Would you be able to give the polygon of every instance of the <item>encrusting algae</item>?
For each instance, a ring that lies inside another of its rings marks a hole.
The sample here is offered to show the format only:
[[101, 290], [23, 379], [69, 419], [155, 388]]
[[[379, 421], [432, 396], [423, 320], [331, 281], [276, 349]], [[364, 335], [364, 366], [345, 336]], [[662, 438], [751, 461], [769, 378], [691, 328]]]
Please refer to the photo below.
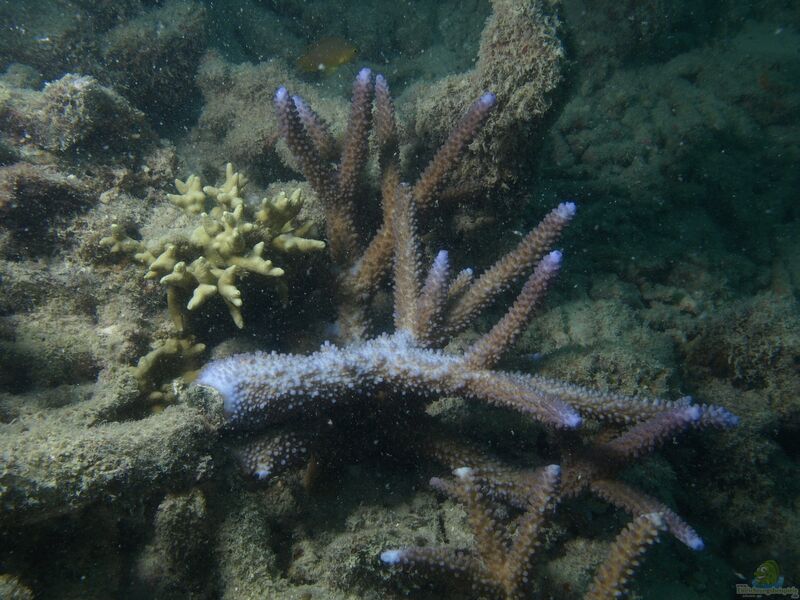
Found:
[[[325, 242], [306, 237], [313, 223], [299, 223], [297, 217], [303, 205], [302, 191], [298, 188], [288, 195], [284, 192], [262, 200], [258, 210], [253, 211], [240, 195], [248, 180], [228, 162], [225, 182], [219, 187], [203, 186], [199, 177], [192, 175], [184, 181], [176, 180], [177, 194], [168, 194], [167, 198], [190, 214], [199, 215], [202, 221], [189, 236], [188, 244], [164, 239], [139, 242], [128, 237], [119, 225], [112, 226], [111, 235], [100, 241], [114, 253], [133, 254], [134, 258], [148, 267], [145, 279], [157, 279], [167, 287], [168, 310], [177, 330], [182, 333], [186, 326], [184, 307], [193, 311], [217, 294], [223, 299], [236, 326], [243, 329], [244, 321], [241, 309], [243, 302], [237, 282], [249, 273], [270, 277], [281, 277], [285, 271], [263, 256], [267, 243], [272, 249], [285, 253], [303, 253], [325, 249]], [[215, 206], [205, 213], [208, 197], [214, 200]]]

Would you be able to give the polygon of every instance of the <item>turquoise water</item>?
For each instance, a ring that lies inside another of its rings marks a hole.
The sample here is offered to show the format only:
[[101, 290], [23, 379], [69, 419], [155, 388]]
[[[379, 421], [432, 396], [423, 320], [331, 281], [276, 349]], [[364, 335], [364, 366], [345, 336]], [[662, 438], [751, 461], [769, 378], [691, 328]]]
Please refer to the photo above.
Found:
[[[177, 1], [41, 1], [0, 3], [0, 598], [503, 598], [498, 574], [518, 564], [532, 565], [522, 597], [581, 598], [608, 559], [612, 541], [637, 516], [686, 522], [705, 543], [699, 552], [668, 523], [626, 588], [631, 598], [741, 598], [751, 585], [790, 597], [800, 575], [797, 432], [800, 425], [800, 185], [800, 10], [796, 2], [607, 2], [510, 0], [455, 2]], [[329, 341], [356, 354], [364, 341], [402, 328], [402, 272], [393, 272], [397, 180], [408, 181], [416, 219], [417, 294], [438, 251], [446, 248], [450, 271], [439, 314], [412, 303], [412, 314], [431, 314], [414, 346], [459, 358], [504, 315], [533, 267], [533, 259], [462, 325], [445, 325], [460, 297], [452, 278], [467, 266], [481, 274], [555, 209], [570, 223], [538, 255], [559, 249], [564, 260], [530, 320], [490, 370], [545, 377], [623, 395], [693, 403], [698, 409], [663, 404], [686, 419], [614, 459], [606, 444], [629, 428], [602, 396], [597, 414], [576, 400], [561, 399], [584, 418], [580, 428], [566, 432], [523, 405], [528, 391], [517, 389], [502, 403], [496, 381], [480, 394], [439, 385], [429, 359], [425, 385], [406, 389], [382, 371], [380, 383], [323, 357], [324, 375], [345, 374], [354, 387], [327, 388], [300, 358]], [[243, 425], [231, 417], [222, 384], [197, 372], [219, 358], [257, 351], [287, 353], [286, 365], [264, 377], [277, 397], [291, 388], [306, 403]], [[397, 142], [381, 137], [382, 104], [366, 104], [366, 145], [347, 167], [351, 99], [359, 72], [371, 91], [384, 76], [394, 104]], [[280, 98], [313, 130], [308, 105], [328, 124], [308, 153], [293, 143]], [[542, 545], [519, 558], [492, 547], [495, 538], [512, 544], [525, 530]], [[400, 564], [408, 547], [436, 548], [446, 567], [427, 569], [421, 556]], [[547, 489], [534, 468], [559, 463], [562, 481]], [[372, 264], [361, 255], [377, 230], [389, 240]], [[604, 491], [608, 482], [633, 491], [626, 511]], [[442, 144], [450, 151], [439, 176], [425, 170]], [[463, 467], [472, 467], [477, 496], [465, 491]], [[543, 504], [542, 530], [524, 529]], [[360, 271], [372, 284], [358, 289], [349, 277]], [[464, 145], [446, 146], [452, 130], [462, 133]], [[348, 168], [354, 175], [351, 195], [343, 190]]]

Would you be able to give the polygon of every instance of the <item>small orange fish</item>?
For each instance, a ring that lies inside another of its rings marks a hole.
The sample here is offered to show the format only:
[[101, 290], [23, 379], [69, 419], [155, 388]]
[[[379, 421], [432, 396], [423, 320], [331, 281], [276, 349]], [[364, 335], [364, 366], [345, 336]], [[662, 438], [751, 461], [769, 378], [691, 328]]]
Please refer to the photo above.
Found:
[[309, 47], [302, 56], [297, 59], [297, 67], [304, 72], [333, 72], [339, 67], [353, 60], [357, 53], [356, 48], [344, 39], [336, 37], [323, 37]]

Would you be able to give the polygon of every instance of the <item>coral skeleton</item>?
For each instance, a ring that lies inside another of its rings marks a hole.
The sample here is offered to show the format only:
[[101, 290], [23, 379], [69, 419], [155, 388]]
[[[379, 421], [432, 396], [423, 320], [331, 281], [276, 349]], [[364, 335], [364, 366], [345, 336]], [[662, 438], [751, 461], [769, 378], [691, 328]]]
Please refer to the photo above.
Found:
[[[486, 121], [496, 101], [490, 92], [476, 100], [413, 185], [402, 183], [394, 111], [386, 80], [363, 68], [354, 82], [349, 121], [339, 156], [326, 124], [299, 98], [280, 87], [274, 100], [285, 141], [325, 209], [328, 248], [337, 274], [338, 339], [309, 355], [262, 353], [235, 355], [204, 366], [196, 382], [214, 389], [221, 395], [228, 428], [252, 436], [239, 453], [246, 471], [260, 479], [268, 479], [327, 450], [321, 441], [332, 424], [345, 420], [351, 446], [359, 428], [389, 430], [394, 454], [426, 454], [458, 468], [459, 450], [448, 451], [418, 432], [428, 403], [442, 396], [456, 396], [518, 411], [558, 431], [576, 430], [586, 418], [629, 430], [603, 446], [603, 454], [631, 458], [681, 429], [700, 426], [732, 427], [737, 419], [723, 408], [604, 392], [524, 373], [498, 370], [495, 366], [525, 328], [561, 268], [562, 252], [552, 249], [577, 210], [573, 202], [559, 204], [507, 254], [476, 278], [470, 269], [452, 273], [448, 252], [439, 251], [423, 278], [417, 214], [429, 214], [448, 184], [447, 176]], [[491, 571], [490, 584], [510, 598], [518, 597], [534, 544], [527, 538], [507, 552], [495, 533], [475, 533], [492, 541], [485, 551], [478, 549], [481, 568], [474, 567], [475, 559], [462, 554], [448, 562], [453, 571]], [[366, 167], [371, 128], [380, 171], [382, 222], [366, 248], [360, 248], [355, 219], [361, 201], [359, 181]], [[507, 314], [462, 353], [451, 353], [442, 349], [498, 296], [523, 277], [527, 278]], [[371, 297], [391, 268], [394, 291], [394, 333], [371, 334], [367, 308]], [[639, 519], [643, 514], [667, 514], [668, 508], [609, 490], [614, 484], [605, 484], [605, 497], [635, 514], [635, 544], [644, 547], [659, 518]], [[605, 471], [596, 466], [600, 456], [567, 461], [563, 478], [569, 493], [580, 491], [581, 474], [600, 492]], [[517, 478], [525, 490], [505, 483], [499, 471], [488, 498], [511, 494], [525, 510], [530, 504], [531, 479]], [[548, 498], [559, 494], [555, 467], [549, 470], [550, 482], [532, 486]], [[477, 505], [482, 483], [467, 484], [471, 504]], [[407, 552], [384, 554], [384, 562], [397, 563], [410, 559]], [[690, 527], [682, 539], [696, 549], [702, 546]], [[661, 517], [679, 538], [680, 522]], [[537, 527], [532, 513], [527, 526], [533, 538]], [[341, 418], [343, 409], [358, 415], [349, 421]], [[440, 556], [431, 550], [425, 561], [435, 562]], [[479, 531], [478, 513], [473, 510], [471, 520]], [[549, 500], [536, 501], [538, 515]]]

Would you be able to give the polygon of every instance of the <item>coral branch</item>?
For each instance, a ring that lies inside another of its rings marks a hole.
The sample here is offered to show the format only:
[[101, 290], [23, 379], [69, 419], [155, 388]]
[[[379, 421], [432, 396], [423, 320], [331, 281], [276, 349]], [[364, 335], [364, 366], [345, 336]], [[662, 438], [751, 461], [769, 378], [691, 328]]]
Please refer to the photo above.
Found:
[[461, 297], [472, 284], [474, 280], [474, 274], [473, 269], [467, 268], [462, 270], [455, 276], [448, 289], [448, 300], [454, 301]]
[[482, 566], [468, 551], [441, 547], [425, 547], [418, 546], [384, 550], [379, 556], [382, 563], [408, 573], [418, 575], [429, 575], [440, 576], [445, 575], [454, 579], [456, 584], [462, 582], [474, 593], [488, 594], [491, 598], [502, 592], [497, 585], [489, 582], [475, 580], [474, 574], [482, 571]]
[[568, 202], [561, 204], [547, 215], [536, 228], [532, 231], [518, 244], [516, 248], [499, 260], [473, 283], [458, 300], [448, 315], [447, 326], [451, 332], [461, 331], [479, 312], [485, 308], [497, 294], [506, 289], [517, 278], [533, 266], [549, 250], [559, 237], [562, 231], [575, 214], [576, 208], [574, 203]]
[[425, 347], [431, 347], [438, 344], [440, 337], [438, 333], [441, 328], [445, 306], [447, 299], [449, 269], [448, 252], [442, 249], [437, 255], [429, 271], [418, 300], [414, 324], [414, 336], [420, 346]]
[[531, 562], [541, 545], [540, 533], [545, 521], [546, 513], [553, 511], [557, 498], [561, 472], [559, 465], [549, 465], [539, 471], [533, 480], [533, 486], [529, 492], [527, 509], [521, 518], [517, 526], [516, 536], [513, 541], [505, 562], [505, 582], [504, 586], [510, 597], [526, 588], [531, 578], [530, 574]]
[[461, 494], [465, 501], [467, 509], [469, 523], [475, 537], [476, 547], [475, 552], [486, 572], [499, 574], [503, 570], [505, 553], [505, 536], [490, 507], [485, 502], [481, 492], [481, 487], [478, 482], [479, 474], [475, 469], [468, 467], [461, 467], [454, 470], [454, 473], [461, 482]]
[[582, 420], [579, 414], [556, 395], [538, 393], [525, 385], [525, 378], [519, 375], [486, 370], [468, 371], [469, 375], [462, 393], [469, 396], [482, 399], [496, 405], [511, 408], [558, 428], [575, 428], [580, 426]]
[[610, 598], [619, 598], [624, 592], [630, 579], [640, 563], [642, 556], [646, 551], [657, 539], [659, 534], [664, 528], [663, 518], [657, 513], [649, 513], [635, 518], [619, 535], [612, 544], [607, 560], [601, 566], [595, 577], [589, 592], [586, 596], [586, 600], [606, 600]]
[[383, 223], [367, 247], [355, 268], [351, 278], [351, 286], [357, 295], [364, 296], [374, 292], [382, 276], [386, 273], [393, 248], [392, 233], [392, 216], [394, 212], [394, 200], [400, 181], [399, 151], [394, 107], [389, 92], [388, 84], [383, 76], [378, 74], [375, 83], [375, 110], [374, 119], [375, 135], [378, 148], [378, 162], [381, 172], [381, 203], [383, 215]]
[[399, 168], [399, 157], [398, 140], [394, 106], [389, 91], [388, 83], [382, 74], [377, 74], [375, 82], [375, 112], [374, 116], [375, 134], [378, 147], [379, 165], [384, 172], [391, 164]]
[[465, 362], [472, 368], [489, 368], [496, 364], [502, 353], [510, 347], [527, 324], [533, 311], [542, 300], [548, 289], [551, 282], [557, 274], [561, 264], [562, 252], [554, 251], [544, 257], [526, 283], [516, 301], [503, 318], [485, 335], [465, 352]]
[[673, 511], [657, 500], [639, 492], [620, 482], [604, 480], [596, 480], [590, 483], [591, 491], [608, 502], [636, 516], [640, 516], [655, 512], [661, 514], [668, 529], [674, 536], [693, 550], [698, 551], [704, 549], [704, 542], [694, 529]]
[[338, 148], [328, 126], [305, 102], [300, 96], [294, 95], [292, 98], [299, 117], [310, 139], [313, 143], [316, 151], [321, 159], [327, 161], [334, 161], [338, 156]]
[[520, 376], [520, 385], [527, 386], [531, 393], [558, 397], [578, 411], [584, 417], [623, 424], [633, 423], [673, 410], [680, 404], [662, 399], [630, 396], [594, 389], [561, 381], [533, 375], [529, 376]]
[[396, 193], [400, 184], [399, 169], [394, 165], [390, 165], [383, 174], [381, 183], [382, 193], [382, 201], [383, 223], [365, 250], [361, 258], [354, 268], [349, 284], [355, 295], [363, 297], [375, 291], [382, 277], [388, 271], [393, 250], [392, 223]]
[[421, 175], [414, 187], [414, 196], [420, 207], [425, 208], [431, 204], [436, 194], [441, 188], [448, 172], [452, 170], [455, 163], [459, 158], [468, 144], [472, 141], [483, 125], [496, 104], [496, 96], [488, 91], [475, 101]]
[[299, 100], [301, 106], [306, 107], [301, 98], [292, 99], [284, 86], [276, 91], [274, 102], [282, 134], [290, 150], [298, 161], [302, 172], [322, 201], [327, 211], [336, 196], [334, 174], [327, 162], [323, 160], [313, 142], [303, 126], [299, 116], [296, 102]]
[[623, 458], [635, 457], [651, 451], [664, 440], [675, 433], [683, 431], [700, 419], [701, 411], [699, 407], [695, 405], [680, 406], [662, 413], [629, 429], [603, 446], [611, 454]]
[[393, 223], [393, 236], [395, 244], [394, 259], [394, 312], [395, 330], [413, 332], [416, 319], [417, 301], [419, 294], [419, 278], [420, 262], [418, 254], [418, 245], [416, 233], [416, 219], [410, 189], [407, 185], [401, 184], [397, 191]]
[[339, 193], [337, 199], [339, 209], [353, 211], [352, 205], [359, 178], [366, 164], [369, 132], [372, 114], [371, 108], [373, 92], [370, 69], [364, 68], [359, 73], [353, 85], [352, 99], [349, 119], [344, 139], [341, 163], [339, 168], [338, 177]]

